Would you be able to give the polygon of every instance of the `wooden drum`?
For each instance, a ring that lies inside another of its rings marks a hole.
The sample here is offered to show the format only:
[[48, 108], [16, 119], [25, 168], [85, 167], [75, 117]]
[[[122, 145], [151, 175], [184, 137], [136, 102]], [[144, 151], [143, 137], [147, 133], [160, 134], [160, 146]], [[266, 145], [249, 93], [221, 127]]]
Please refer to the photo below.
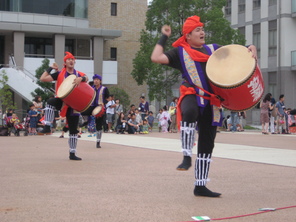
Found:
[[83, 112], [89, 108], [89, 107], [92, 103], [96, 95], [94, 90], [89, 84], [85, 82], [81, 82], [76, 88], [73, 82], [76, 77], [75, 75], [70, 75], [63, 81], [59, 88], [57, 92], [57, 97], [61, 99], [69, 106], [75, 110], [79, 112]]
[[263, 94], [264, 88], [264, 84], [262, 75], [256, 61], [246, 47], [239, 45], [228, 45], [220, 48], [213, 52], [207, 63], [206, 70], [210, 84], [215, 94], [222, 98], [222, 105], [223, 107], [233, 111], [242, 111], [247, 110], [255, 106], [260, 100]]

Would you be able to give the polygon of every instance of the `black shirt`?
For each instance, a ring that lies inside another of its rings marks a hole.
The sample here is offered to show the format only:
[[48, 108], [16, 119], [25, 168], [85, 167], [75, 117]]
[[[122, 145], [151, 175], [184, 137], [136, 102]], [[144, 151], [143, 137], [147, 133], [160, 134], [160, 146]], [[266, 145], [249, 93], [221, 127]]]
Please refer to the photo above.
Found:
[[[173, 68], [178, 69], [181, 73], [185, 73], [184, 72], [180, 59], [179, 50], [179, 48], [177, 47], [164, 53], [168, 58], [169, 60], [169, 64], [167, 65]], [[203, 47], [201, 48], [192, 48], [194, 49], [208, 55], [208, 54], [207, 50]], [[204, 72], [205, 73], [206, 62], [200, 62], [201, 65]]]

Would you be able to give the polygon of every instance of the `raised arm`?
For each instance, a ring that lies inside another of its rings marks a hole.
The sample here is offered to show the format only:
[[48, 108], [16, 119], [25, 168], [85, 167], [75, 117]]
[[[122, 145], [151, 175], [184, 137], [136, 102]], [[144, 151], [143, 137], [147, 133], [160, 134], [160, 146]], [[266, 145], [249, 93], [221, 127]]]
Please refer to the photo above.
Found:
[[171, 34], [171, 30], [170, 26], [166, 25], [164, 25], [161, 30], [162, 34], [163, 34], [156, 45], [155, 46], [153, 51], [151, 55], [151, 61], [155, 63], [163, 64], [167, 64], [169, 63], [169, 59], [168, 58], [164, 53], [164, 47], [166, 42], [168, 38]]
[[50, 82], [54, 81], [51, 75], [50, 76], [50, 71], [51, 73], [52, 69], [58, 70], [58, 65], [55, 63], [54, 62], [52, 66], [51, 66], [45, 71], [44, 72], [41, 76], [40, 79], [41, 82]]

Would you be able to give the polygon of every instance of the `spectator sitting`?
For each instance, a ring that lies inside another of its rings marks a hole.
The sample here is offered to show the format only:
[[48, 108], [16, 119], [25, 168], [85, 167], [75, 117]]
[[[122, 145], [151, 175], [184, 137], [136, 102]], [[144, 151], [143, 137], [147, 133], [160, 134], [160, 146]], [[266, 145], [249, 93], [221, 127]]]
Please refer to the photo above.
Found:
[[19, 118], [17, 117], [16, 113], [12, 113], [12, 115], [9, 121], [10, 121], [10, 123], [15, 127], [12, 127], [12, 133], [13, 133], [17, 136], [19, 136], [19, 131], [21, 130], [17, 128], [17, 126], [20, 122]]
[[138, 131], [139, 133], [139, 124], [136, 120], [136, 116], [133, 112], [131, 115], [130, 113], [130, 117], [131, 117], [128, 121], [128, 134], [137, 134]]
[[124, 132], [126, 128], [126, 124], [127, 120], [126, 122], [124, 114], [122, 111], [119, 115], [118, 119], [117, 120], [116, 132], [117, 134], [122, 133], [120, 134], [125, 134]]

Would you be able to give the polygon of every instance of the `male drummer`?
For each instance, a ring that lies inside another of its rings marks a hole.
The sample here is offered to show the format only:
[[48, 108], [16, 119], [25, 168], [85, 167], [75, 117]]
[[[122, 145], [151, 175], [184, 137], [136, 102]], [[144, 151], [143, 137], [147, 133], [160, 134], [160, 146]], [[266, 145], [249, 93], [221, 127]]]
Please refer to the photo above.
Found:
[[[107, 100], [109, 97], [109, 91], [107, 87], [103, 86], [102, 85], [102, 78], [100, 75], [96, 74], [94, 74], [93, 79], [93, 87], [96, 93], [96, 96], [92, 104], [86, 111], [81, 114], [84, 115], [92, 115], [93, 110], [97, 107], [100, 106], [105, 110], [105, 106], [108, 101]], [[96, 117], [96, 125], [97, 135], [96, 148], [101, 148], [100, 141], [101, 143], [102, 131], [103, 125], [106, 120], [106, 113], [104, 110], [104, 114], [100, 117]]]
[[[197, 157], [195, 163], [195, 181], [194, 196], [218, 197], [222, 194], [209, 190], [206, 186], [208, 179], [209, 168], [217, 130], [217, 126], [221, 126], [222, 116], [220, 110], [220, 100], [214, 95], [210, 96], [212, 91], [208, 82], [205, 69], [207, 61], [212, 52], [220, 47], [217, 44], [205, 45], [205, 32], [203, 26], [198, 16], [193, 16], [186, 19], [182, 30], [183, 36], [173, 43], [173, 49], [164, 53], [165, 44], [171, 33], [171, 28], [167, 25], [162, 27], [162, 35], [155, 47], [151, 56], [151, 60], [156, 63], [165, 64], [181, 71], [184, 80], [180, 88], [180, 97], [177, 108], [178, 117], [178, 121], [181, 125], [181, 137], [183, 157], [183, 162], [177, 168], [177, 170], [187, 171], [191, 166], [192, 149], [195, 139], [195, 130], [197, 125], [199, 134], [197, 150]], [[253, 57], [256, 57], [256, 47], [252, 45], [247, 48], [253, 53]]]
[[[67, 121], [69, 128], [69, 138], [68, 142], [70, 150], [69, 159], [72, 160], [81, 160], [81, 158], [75, 155], [76, 151], [77, 141], [78, 135], [77, 137], [78, 132], [77, 128], [78, 126], [80, 113], [78, 113], [68, 106], [64, 104], [62, 100], [58, 98], [50, 98], [47, 102], [45, 109], [45, 125], [44, 129], [38, 134], [46, 134], [50, 133], [50, 126], [54, 119], [54, 109], [61, 110], [60, 114], [62, 117], [66, 116]], [[44, 72], [40, 78], [40, 82], [49, 82], [56, 81], [56, 94], [61, 84], [67, 77], [71, 75], [75, 75], [76, 77], [74, 80], [73, 84], [78, 85], [82, 82], [88, 81], [88, 77], [83, 73], [74, 69], [75, 61], [75, 57], [69, 52], [65, 52], [66, 54], [64, 58], [64, 67], [61, 71], [57, 71], [51, 74], [52, 69], [58, 70], [57, 64], [55, 63]]]

